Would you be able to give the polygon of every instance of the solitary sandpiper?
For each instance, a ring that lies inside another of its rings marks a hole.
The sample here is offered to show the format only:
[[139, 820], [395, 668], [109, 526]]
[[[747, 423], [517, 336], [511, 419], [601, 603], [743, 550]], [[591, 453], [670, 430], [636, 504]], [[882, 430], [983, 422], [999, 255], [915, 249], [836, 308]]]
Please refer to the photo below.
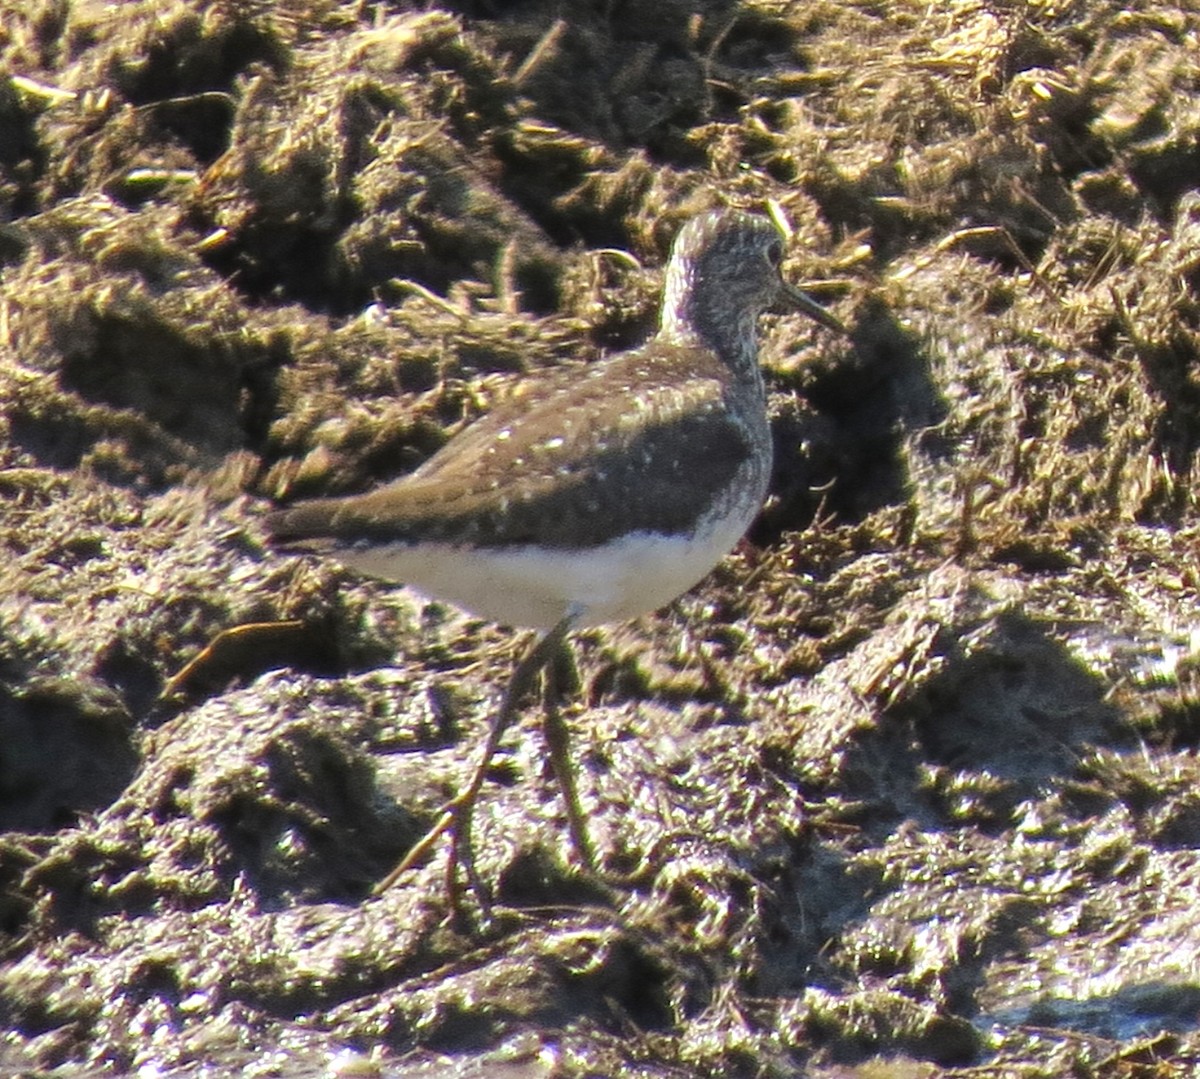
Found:
[[[659, 331], [644, 346], [585, 365], [567, 365], [529, 379], [522, 393], [484, 416], [409, 475], [362, 495], [304, 502], [268, 515], [267, 526], [275, 542], [289, 550], [319, 552], [370, 575], [405, 584], [494, 622], [539, 630], [540, 636], [515, 669], [471, 780], [396, 870], [376, 890], [382, 891], [450, 831], [448, 886], [456, 898], [460, 863], [476, 889], [469, 835], [471, 813], [500, 738], [535, 676], [555, 656], [570, 630], [629, 619], [665, 605], [700, 581], [740, 539], [763, 504], [772, 465], [772, 444], [756, 341], [757, 317], [771, 305], [785, 300], [830, 328], [845, 332], [838, 320], [780, 276], [785, 237], [766, 217], [727, 209], [702, 213], [680, 229], [669, 258]], [[563, 792], [575, 851], [590, 867], [593, 856], [568, 754], [566, 729], [548, 693], [543, 722], [551, 763]]]

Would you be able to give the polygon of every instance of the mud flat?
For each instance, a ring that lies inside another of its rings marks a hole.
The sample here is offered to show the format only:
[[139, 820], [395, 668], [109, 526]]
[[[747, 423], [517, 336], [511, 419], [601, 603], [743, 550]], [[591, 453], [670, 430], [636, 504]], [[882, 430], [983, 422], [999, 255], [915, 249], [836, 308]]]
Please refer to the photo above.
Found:
[[[1200, 1068], [1200, 676], [1195, 461], [1200, 438], [1200, 18], [1179, 5], [677, 2], [392, 4], [140, 1], [12, 4], [0, 14], [0, 543], [0, 1074], [196, 1071], [464, 1076], [1177, 1077]], [[447, 922], [438, 857], [378, 900], [368, 895], [460, 783], [519, 645], [510, 633], [338, 569], [268, 552], [256, 522], [273, 499], [360, 489], [413, 467], [533, 371], [634, 344], [651, 329], [666, 249], [680, 221], [720, 201], [777, 208], [795, 229], [787, 266], [854, 328], [847, 342], [788, 316], [766, 321], [763, 352], [778, 452], [770, 500], [746, 543], [694, 592], [653, 618], [579, 635], [573, 727], [583, 795], [606, 863], [630, 882], [613, 894], [574, 870], [533, 715], [510, 735], [477, 817], [480, 874], [495, 887], [496, 917], [474, 936]], [[286, 624], [229, 648], [164, 698], [167, 684], [224, 628], [273, 619]]]

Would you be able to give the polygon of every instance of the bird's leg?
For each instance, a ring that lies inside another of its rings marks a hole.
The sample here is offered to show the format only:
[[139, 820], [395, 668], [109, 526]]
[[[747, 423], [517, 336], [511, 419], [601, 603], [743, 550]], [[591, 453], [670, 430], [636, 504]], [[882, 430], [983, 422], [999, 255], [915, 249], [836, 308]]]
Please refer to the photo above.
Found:
[[560, 712], [557, 679], [559, 662], [567, 659], [561, 640], [553, 656], [548, 657], [543, 680], [543, 734], [548, 748], [550, 763], [564, 800], [572, 844], [579, 859], [588, 871], [595, 869], [595, 853], [589, 837], [585, 815], [579, 799], [574, 770], [569, 751], [569, 730]]
[[484, 895], [475, 871], [470, 836], [471, 819], [475, 801], [483, 785], [502, 736], [514, 717], [521, 699], [539, 672], [560, 647], [574, 620], [574, 614], [561, 620], [534, 643], [517, 665], [506, 688], [500, 707], [492, 719], [483, 751], [466, 787], [445, 806], [437, 822], [412, 848], [396, 868], [375, 887], [374, 894], [378, 895], [390, 888], [400, 876], [424, 857], [445, 832], [452, 831], [447, 868], [447, 893], [453, 909], [460, 909], [461, 893], [456, 872], [460, 862], [466, 871], [470, 885], [483, 903]]
[[457, 867], [461, 864], [470, 887], [481, 903], [486, 906], [486, 894], [476, 872], [471, 834], [471, 826], [474, 806], [503, 733], [515, 717], [519, 704], [539, 672], [551, 669], [574, 618], [568, 615], [537, 640], [516, 667], [506, 689], [501, 705], [492, 722], [484, 751], [468, 785], [446, 808], [454, 817], [446, 871], [447, 894], [454, 910], [461, 909], [461, 895], [458, 884]]

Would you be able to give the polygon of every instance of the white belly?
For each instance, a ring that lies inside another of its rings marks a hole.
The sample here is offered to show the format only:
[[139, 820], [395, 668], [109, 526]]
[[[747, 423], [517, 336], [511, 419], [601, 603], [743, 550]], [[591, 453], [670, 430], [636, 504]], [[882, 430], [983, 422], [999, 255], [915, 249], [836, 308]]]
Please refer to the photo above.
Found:
[[731, 549], [748, 527], [752, 514], [739, 513], [731, 517], [707, 522], [694, 536], [669, 536], [645, 532], [632, 533], [596, 548], [561, 550], [520, 547], [478, 549], [436, 545], [398, 545], [341, 550], [336, 557], [349, 567], [383, 579], [408, 584], [432, 598], [448, 601], [480, 617], [507, 625], [547, 630], [571, 612], [577, 614], [576, 627], [624, 621], [664, 606], [699, 582]]

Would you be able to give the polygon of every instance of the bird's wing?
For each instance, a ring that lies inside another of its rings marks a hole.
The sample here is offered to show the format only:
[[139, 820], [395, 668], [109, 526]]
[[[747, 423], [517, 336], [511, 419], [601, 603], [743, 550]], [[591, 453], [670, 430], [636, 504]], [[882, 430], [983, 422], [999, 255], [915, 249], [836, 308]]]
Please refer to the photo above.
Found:
[[755, 434], [728, 414], [729, 373], [714, 356], [676, 348], [649, 346], [532, 386], [528, 396], [480, 419], [411, 475], [361, 496], [304, 503], [269, 516], [268, 527], [278, 541], [318, 549], [361, 541], [430, 542], [497, 546], [533, 544], [564, 548], [605, 541], [628, 531], [686, 533], [750, 464]]

